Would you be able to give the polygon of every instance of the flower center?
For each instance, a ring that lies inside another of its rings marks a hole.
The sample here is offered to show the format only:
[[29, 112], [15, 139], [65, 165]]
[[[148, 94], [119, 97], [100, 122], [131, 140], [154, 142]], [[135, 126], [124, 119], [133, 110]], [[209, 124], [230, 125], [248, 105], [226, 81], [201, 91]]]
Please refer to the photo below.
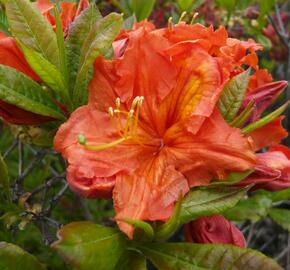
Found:
[[112, 142], [103, 144], [97, 145], [88, 144], [86, 138], [83, 134], [78, 134], [78, 143], [85, 147], [85, 148], [89, 150], [96, 151], [103, 150], [112, 147], [121, 143], [127, 140], [134, 138], [138, 141], [138, 137], [137, 130], [138, 132], [140, 110], [142, 106], [144, 100], [144, 96], [138, 96], [134, 98], [129, 111], [125, 111], [121, 109], [121, 101], [119, 97], [115, 100], [116, 108], [109, 107], [108, 112], [112, 125], [118, 134], [120, 138]]

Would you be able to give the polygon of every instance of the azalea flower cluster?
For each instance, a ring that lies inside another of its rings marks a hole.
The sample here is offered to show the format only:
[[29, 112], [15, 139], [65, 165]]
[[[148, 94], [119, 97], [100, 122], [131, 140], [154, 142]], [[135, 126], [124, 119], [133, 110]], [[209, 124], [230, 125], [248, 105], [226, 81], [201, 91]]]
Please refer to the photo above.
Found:
[[282, 116], [245, 136], [238, 128], [230, 126], [222, 117], [217, 107], [217, 103], [226, 82], [250, 66], [254, 71], [250, 77], [248, 90], [241, 109], [245, 108], [250, 101], [254, 102], [254, 109], [247, 124], [260, 118], [263, 111], [267, 108], [286, 86], [286, 82], [274, 82], [266, 70], [259, 69], [256, 51], [261, 50], [261, 46], [252, 40], [244, 41], [229, 38], [225, 29], [221, 27], [217, 30], [197, 24], [189, 25], [182, 23], [162, 29], [156, 29], [150, 22], [143, 22], [135, 25], [133, 30], [123, 31], [113, 44], [115, 56], [113, 60], [106, 60], [101, 57], [96, 60], [94, 68], [94, 77], [90, 84], [89, 91], [90, 96], [88, 104], [76, 110], [71, 116], [68, 122], [61, 126], [55, 138], [55, 147], [68, 161], [68, 180], [72, 189], [83, 196], [91, 198], [112, 196], [120, 227], [129, 237], [133, 237], [133, 228], [121, 220], [128, 218], [139, 220], [166, 220], [171, 216], [174, 205], [180, 195], [185, 195], [191, 187], [207, 185], [214, 179], [224, 180], [230, 172], [240, 172], [256, 169], [243, 184], [257, 182], [267, 188], [289, 185], [289, 160], [287, 156], [288, 149], [277, 146], [268, 153], [256, 154], [255, 152], [265, 147], [278, 144], [288, 134], [281, 126]]
[[[191, 188], [210, 185], [214, 181], [224, 181], [230, 173], [252, 171], [248, 178], [237, 185], [258, 184], [253, 188], [262, 188], [270, 190], [279, 190], [290, 186], [290, 172], [289, 149], [278, 144], [287, 136], [287, 132], [281, 125], [282, 115], [252, 131], [245, 133], [242, 129], [260, 119], [262, 114], [287, 86], [286, 81], [274, 82], [268, 71], [259, 68], [257, 52], [263, 48], [253, 40], [242, 41], [228, 37], [227, 31], [222, 27], [215, 29], [197, 24], [189, 25], [183, 22], [157, 30], [149, 21], [134, 24], [134, 29], [122, 31], [113, 43], [114, 55], [113, 59], [106, 59], [102, 56], [96, 59], [94, 65], [94, 74], [89, 86], [89, 103], [80, 107], [71, 114], [67, 122], [60, 126], [54, 139], [54, 148], [68, 161], [67, 178], [71, 189], [82, 196], [89, 198], [112, 198], [116, 212], [116, 220], [121, 230], [127, 234], [129, 238], [133, 238], [134, 228], [124, 221], [128, 218], [132, 220], [155, 221], [166, 221], [171, 217], [175, 205], [179, 198], [185, 196]], [[251, 110], [245, 122], [235, 125], [226, 121], [220, 111], [218, 104], [226, 84], [233, 78], [250, 69], [251, 74], [239, 114], [251, 105]], [[27, 63], [13, 38], [2, 35], [0, 41], [0, 63], [17, 69], [37, 81], [41, 81]], [[20, 124], [37, 124], [52, 120], [25, 111], [10, 104], [0, 101], [0, 115], [6, 122]], [[61, 19], [65, 35], [69, 31], [70, 23], [89, 5], [84, 0], [79, 5], [62, 3]], [[209, 217], [207, 222], [213, 222], [235, 236], [238, 229], [221, 217]], [[48, 1], [38, 1], [36, 5], [54, 28], [55, 23], [50, 11], [52, 7]], [[220, 242], [214, 237], [203, 237], [201, 232], [198, 237], [187, 237], [190, 241], [203, 242]], [[228, 237], [226, 241], [241, 246], [245, 246], [245, 239]], [[202, 228], [203, 220], [187, 227], [190, 228]], [[271, 147], [269, 151], [260, 153], [265, 147]]]

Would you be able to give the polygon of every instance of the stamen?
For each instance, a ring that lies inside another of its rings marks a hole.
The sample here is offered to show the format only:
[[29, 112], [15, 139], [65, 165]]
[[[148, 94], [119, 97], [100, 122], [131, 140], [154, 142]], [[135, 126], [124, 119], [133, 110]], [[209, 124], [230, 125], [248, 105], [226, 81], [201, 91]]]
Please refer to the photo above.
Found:
[[171, 16], [168, 20], [168, 28], [171, 30], [172, 29], [174, 24], [173, 23], [173, 19]]
[[115, 101], [116, 105], [116, 109], [120, 110], [121, 102], [120, 98], [119, 97], [115, 99], [117, 100]]
[[114, 128], [119, 135], [122, 136], [122, 135], [114, 117], [114, 113], [115, 115], [113, 108], [111, 107], [109, 107], [108, 112], [110, 119], [111, 122]]
[[132, 134], [135, 135], [138, 129], [139, 117], [140, 110], [142, 106], [144, 99], [144, 98], [142, 95], [140, 98], [139, 96], [138, 102], [136, 114], [134, 123], [134, 127], [132, 131]]
[[[117, 145], [127, 140], [134, 138], [137, 142], [141, 144], [141, 138], [137, 135], [140, 110], [144, 100], [144, 96], [136, 96], [132, 102], [131, 107], [129, 112], [121, 110], [121, 101], [118, 97], [115, 102], [116, 104], [116, 108], [110, 107], [108, 109], [108, 113], [113, 126], [118, 134], [119, 134], [120, 138], [111, 142], [98, 145], [94, 145], [88, 144], [85, 135], [81, 134], [78, 135], [78, 143], [88, 150], [97, 151], [103, 150]], [[125, 126], [123, 125], [125, 118], [126, 120]]]
[[178, 23], [182, 22], [185, 17], [186, 17], [187, 13], [185, 10], [184, 13], [183, 11], [179, 19]]
[[111, 147], [115, 146], [121, 143], [130, 138], [131, 137], [125, 138], [121, 138], [112, 142], [104, 144], [98, 145], [90, 145], [86, 143], [86, 139], [84, 135], [80, 134], [78, 137], [78, 140], [79, 144], [83, 145], [85, 148], [89, 150], [96, 151], [104, 150]]
[[195, 19], [198, 17], [199, 13], [197, 12], [196, 11], [193, 15], [190, 25], [191, 23], [191, 25], [194, 24]]
[[127, 136], [129, 131], [132, 130], [132, 126], [133, 120], [132, 122], [134, 114], [134, 110], [131, 109], [128, 114], [127, 118], [125, 131], [124, 133], [125, 139]]
[[114, 112], [117, 116], [118, 121], [119, 129], [124, 130], [124, 128], [121, 117], [121, 111], [119, 109], [115, 109]]

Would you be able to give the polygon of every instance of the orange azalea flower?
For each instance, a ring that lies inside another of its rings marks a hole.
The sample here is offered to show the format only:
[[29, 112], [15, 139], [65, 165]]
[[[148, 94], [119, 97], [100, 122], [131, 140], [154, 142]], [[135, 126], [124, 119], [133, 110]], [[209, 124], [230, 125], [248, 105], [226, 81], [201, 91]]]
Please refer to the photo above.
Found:
[[200, 45], [193, 42], [190, 46], [185, 42], [176, 43], [169, 40], [166, 31], [153, 29], [151, 24], [144, 22], [137, 26], [135, 30], [124, 32], [113, 45], [115, 49], [115, 60], [97, 59], [94, 66], [94, 77], [90, 84], [89, 104], [76, 110], [67, 122], [60, 127], [54, 142], [56, 150], [62, 153], [63, 157], [68, 160], [68, 182], [73, 190], [86, 197], [109, 197], [113, 191], [113, 199], [120, 227], [129, 237], [133, 238], [133, 228], [121, 220], [126, 217], [139, 220], [165, 220], [169, 218], [178, 197], [187, 193], [190, 187], [209, 184], [212, 179], [223, 179], [230, 171], [244, 171], [255, 166], [255, 157], [247, 138], [243, 136], [240, 130], [229, 126], [224, 120], [217, 109], [216, 104], [225, 82], [223, 72], [218, 60]]

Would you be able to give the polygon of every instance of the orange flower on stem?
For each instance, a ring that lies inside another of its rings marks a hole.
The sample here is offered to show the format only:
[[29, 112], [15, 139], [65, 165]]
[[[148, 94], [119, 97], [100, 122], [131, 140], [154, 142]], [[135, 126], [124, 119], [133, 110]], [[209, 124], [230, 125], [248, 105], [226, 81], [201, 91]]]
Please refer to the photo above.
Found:
[[225, 82], [223, 72], [218, 60], [200, 45], [193, 43], [189, 45], [185, 42], [175, 43], [166, 38], [165, 31], [154, 30], [151, 24], [143, 22], [132, 31], [124, 32], [114, 45], [116, 57], [112, 60], [97, 59], [94, 66], [94, 77], [90, 84], [89, 104], [78, 108], [66, 123], [61, 126], [55, 138], [54, 144], [57, 151], [62, 153], [63, 157], [68, 160], [68, 182], [73, 190], [86, 197], [109, 197], [112, 193], [116, 212], [116, 218], [120, 228], [132, 239], [134, 231], [132, 227], [124, 222], [124, 218], [139, 220], [167, 220], [170, 216], [177, 199], [188, 192], [190, 187], [210, 184], [211, 179], [224, 179], [230, 171], [244, 171], [255, 166], [255, 156], [247, 139], [240, 130], [229, 126], [224, 120], [217, 109], [216, 104]]

